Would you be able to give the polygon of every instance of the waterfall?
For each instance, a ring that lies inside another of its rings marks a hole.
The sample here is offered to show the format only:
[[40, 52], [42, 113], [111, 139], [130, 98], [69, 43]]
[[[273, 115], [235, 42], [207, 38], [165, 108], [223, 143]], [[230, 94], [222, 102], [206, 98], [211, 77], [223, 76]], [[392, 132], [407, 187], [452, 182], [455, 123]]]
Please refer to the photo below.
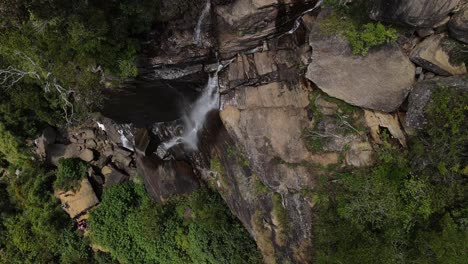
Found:
[[189, 112], [185, 114], [182, 119], [184, 124], [184, 131], [182, 135], [171, 139], [161, 144], [162, 150], [158, 150], [158, 153], [165, 153], [174, 146], [181, 143], [185, 144], [190, 150], [198, 150], [198, 132], [203, 128], [206, 121], [206, 116], [211, 110], [218, 109], [219, 105], [218, 78], [218, 72], [224, 67], [221, 63], [215, 72], [210, 76], [205, 88], [200, 96], [191, 107]]
[[282, 35], [292, 34], [298, 29], [302, 21], [302, 17], [306, 14], [313, 11], [314, 10], [320, 7], [323, 2], [323, 0], [319, 0], [314, 7], [307, 10], [306, 10], [299, 15], [295, 20], [293, 27], [287, 32]]
[[194, 36], [195, 42], [199, 47], [203, 47], [201, 32], [202, 24], [209, 12], [211, 8], [211, 0], [207, 0], [207, 1], [203, 10], [197, 22], [196, 29], [195, 27], [195, 32]]

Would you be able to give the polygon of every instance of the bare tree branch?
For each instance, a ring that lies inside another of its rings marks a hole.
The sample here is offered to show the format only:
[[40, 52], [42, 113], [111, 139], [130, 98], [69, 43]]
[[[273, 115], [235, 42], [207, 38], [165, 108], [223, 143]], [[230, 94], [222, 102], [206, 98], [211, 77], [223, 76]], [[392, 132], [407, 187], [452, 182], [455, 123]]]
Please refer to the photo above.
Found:
[[68, 99], [70, 95], [75, 92], [71, 89], [65, 88], [61, 85], [59, 83], [55, 77], [52, 77], [52, 72], [47, 72], [45, 78], [42, 78], [40, 72], [41, 69], [32, 59], [22, 52], [17, 51], [15, 54], [16, 55], [29, 63], [37, 70], [33, 71], [26, 71], [9, 66], [5, 69], [0, 69], [0, 88], [7, 90], [12, 88], [13, 86], [26, 77], [29, 77], [38, 80], [41, 84], [45, 93], [55, 92], [59, 95], [62, 102], [62, 108], [64, 112], [67, 124], [70, 124], [72, 122], [74, 113], [74, 107], [72, 103]]

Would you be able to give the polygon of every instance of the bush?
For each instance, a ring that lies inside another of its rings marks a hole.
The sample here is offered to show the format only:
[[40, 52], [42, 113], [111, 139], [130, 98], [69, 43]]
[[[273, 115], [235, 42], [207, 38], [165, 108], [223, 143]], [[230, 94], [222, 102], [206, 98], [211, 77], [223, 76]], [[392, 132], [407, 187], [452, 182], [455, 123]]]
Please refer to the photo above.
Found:
[[354, 55], [359, 55], [366, 56], [370, 48], [386, 43], [394, 42], [397, 38], [397, 30], [387, 27], [386, 27], [379, 22], [376, 23], [371, 21], [367, 16], [367, 1], [358, 1], [354, 2], [348, 6], [344, 7], [342, 1], [330, 0], [325, 2], [325, 3], [329, 2], [329, 6], [334, 8], [332, 14], [322, 21], [320, 23], [321, 30], [326, 34], [332, 35], [337, 34], [344, 36], [348, 41], [352, 49]]
[[111, 255], [123, 263], [260, 263], [260, 256], [256, 250], [255, 244], [242, 226], [231, 214], [218, 195], [206, 190], [197, 192], [187, 197], [175, 198], [165, 204], [152, 204], [144, 191], [143, 186], [132, 184], [118, 185], [105, 190], [100, 206], [92, 211], [90, 220], [91, 236], [93, 242], [102, 246], [110, 251]]
[[76, 158], [70, 159], [60, 159], [56, 174], [56, 179], [54, 183], [54, 188], [60, 190], [68, 191], [69, 190], [77, 190], [82, 179], [86, 177], [87, 173], [87, 169], [88, 167], [85, 162], [81, 160]]
[[357, 55], [361, 55], [365, 56], [368, 52], [371, 47], [377, 46], [385, 43], [394, 42], [397, 38], [396, 30], [383, 26], [379, 21], [377, 24], [373, 23], [368, 23], [362, 26], [362, 28], [358, 30], [354, 29], [345, 33], [345, 37], [346, 36], [353, 50], [353, 54]]
[[412, 138], [409, 150], [399, 149], [388, 142], [388, 136], [379, 150], [379, 161], [374, 167], [359, 170], [335, 172], [332, 181], [327, 180], [322, 182], [315, 196], [317, 220], [315, 231], [316, 241], [316, 263], [460, 263], [468, 256], [462, 246], [468, 244], [468, 220], [466, 174], [465, 176], [468, 121], [467, 110], [468, 96], [450, 88], [440, 88], [433, 92], [431, 101], [426, 108], [429, 125]]

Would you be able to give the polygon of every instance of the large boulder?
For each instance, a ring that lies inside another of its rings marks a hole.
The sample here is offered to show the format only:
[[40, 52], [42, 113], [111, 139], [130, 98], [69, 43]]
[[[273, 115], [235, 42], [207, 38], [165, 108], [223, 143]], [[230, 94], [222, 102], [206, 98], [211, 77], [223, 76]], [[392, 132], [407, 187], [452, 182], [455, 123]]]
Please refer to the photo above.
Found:
[[456, 39], [463, 42], [468, 43], [468, 4], [466, 4], [462, 9], [453, 16], [449, 23], [449, 31], [451, 36]]
[[55, 194], [60, 200], [65, 211], [68, 213], [71, 218], [74, 218], [81, 215], [99, 203], [99, 201], [88, 179], [84, 178], [81, 182], [80, 187], [77, 191], [62, 191]]
[[442, 41], [447, 37], [446, 34], [438, 34], [429, 37], [415, 47], [412, 51], [410, 55], [410, 59], [415, 63], [419, 65], [425, 69], [440, 75], [446, 76], [451, 75], [463, 74], [467, 72], [465, 64], [455, 65], [450, 62], [450, 57], [448, 51], [445, 50], [442, 45]]
[[61, 144], [53, 144], [48, 147], [46, 151], [47, 161], [51, 164], [58, 166], [59, 160], [63, 158], [65, 159], [72, 158], [79, 158], [87, 162], [94, 160], [94, 154], [92, 150], [87, 149], [80, 145], [76, 144], [71, 144], [67, 145]]
[[433, 92], [439, 87], [449, 87], [450, 89], [454, 89], [459, 92], [468, 93], [468, 75], [458, 75], [460, 76], [455, 76], [443, 78], [438, 78], [430, 80], [426, 80], [421, 82], [416, 83], [413, 88], [409, 97], [409, 104], [407, 113], [406, 118], [406, 125], [411, 128], [419, 129], [423, 129], [427, 123], [426, 112], [426, 105], [430, 102]]
[[457, 7], [460, 1], [458, 0], [374, 0], [370, 14], [371, 19], [392, 23], [404, 24], [410, 26], [423, 28], [426, 27], [433, 27], [448, 17], [449, 13]]
[[309, 40], [313, 50], [312, 61], [309, 65], [306, 77], [313, 82], [323, 91], [329, 95], [340, 99], [357, 106], [387, 112], [393, 111], [399, 107], [404, 100], [414, 80], [415, 72], [415, 67], [396, 44], [388, 44], [373, 48], [365, 57], [353, 55], [350, 45], [343, 37], [336, 35], [331, 35], [321, 31], [319, 22], [312, 29]]

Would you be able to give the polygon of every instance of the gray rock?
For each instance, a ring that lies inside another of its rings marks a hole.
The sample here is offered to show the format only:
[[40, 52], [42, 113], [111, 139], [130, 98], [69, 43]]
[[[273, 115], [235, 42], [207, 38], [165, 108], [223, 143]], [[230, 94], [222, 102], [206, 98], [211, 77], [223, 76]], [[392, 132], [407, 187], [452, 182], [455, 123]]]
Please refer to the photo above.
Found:
[[406, 117], [406, 125], [411, 128], [420, 129], [424, 128], [427, 123], [426, 112], [426, 107], [428, 103], [431, 99], [432, 94], [434, 90], [441, 86], [445, 87], [449, 87], [456, 90], [464, 93], [468, 93], [468, 75], [458, 75], [460, 76], [455, 76], [422, 81], [415, 84], [410, 94], [409, 99], [409, 104], [408, 111]]
[[128, 176], [115, 169], [113, 169], [112, 172], [104, 176], [105, 180], [104, 187], [110, 187], [123, 182], [128, 179]]
[[132, 158], [128, 156], [122, 154], [122, 153], [117, 152], [113, 154], [112, 160], [113, 162], [119, 165], [120, 168], [123, 168], [129, 166], [132, 161]]
[[422, 28], [417, 30], [417, 34], [422, 38], [424, 38], [433, 34], [434, 34], [434, 30], [431, 28]]
[[310, 41], [312, 48], [312, 62], [308, 67], [306, 77], [313, 82], [322, 90], [329, 95], [340, 99], [357, 106], [388, 112], [393, 111], [399, 107], [406, 97], [410, 87], [414, 81], [415, 74], [415, 67], [395, 43], [372, 48], [366, 56], [356, 56], [352, 54], [351, 48], [347, 41], [340, 36], [324, 34], [320, 29], [319, 23], [311, 30]]
[[449, 23], [449, 31], [451, 36], [456, 39], [465, 43], [468, 43], [468, 4], [466, 4], [462, 9], [453, 16]]
[[55, 143], [57, 135], [55, 130], [51, 127], [47, 127], [43, 132], [41, 136], [35, 140], [36, 150], [36, 152], [39, 156], [44, 157], [46, 156], [46, 150], [48, 145]]
[[450, 63], [450, 59], [449, 55], [443, 48], [441, 44], [443, 40], [447, 37], [446, 34], [438, 34], [429, 37], [419, 44], [413, 50], [410, 55], [410, 59], [415, 63], [427, 70], [435, 73], [439, 75], [447, 76], [452, 75], [463, 74], [467, 72], [467, 70], [464, 64], [458, 65], [454, 65]]
[[58, 161], [62, 158], [79, 158], [87, 162], [91, 162], [94, 158], [94, 154], [92, 150], [86, 149], [79, 145], [75, 144], [63, 145], [65, 144], [51, 144], [47, 149], [47, 161], [52, 164], [56, 166], [58, 165]]
[[375, 0], [373, 3], [372, 8], [369, 15], [372, 19], [386, 22], [404, 24], [415, 27], [426, 28], [432, 27], [437, 24], [443, 21], [449, 14], [453, 10], [457, 7], [460, 1], [458, 0], [427, 0], [423, 1], [417, 0]]

